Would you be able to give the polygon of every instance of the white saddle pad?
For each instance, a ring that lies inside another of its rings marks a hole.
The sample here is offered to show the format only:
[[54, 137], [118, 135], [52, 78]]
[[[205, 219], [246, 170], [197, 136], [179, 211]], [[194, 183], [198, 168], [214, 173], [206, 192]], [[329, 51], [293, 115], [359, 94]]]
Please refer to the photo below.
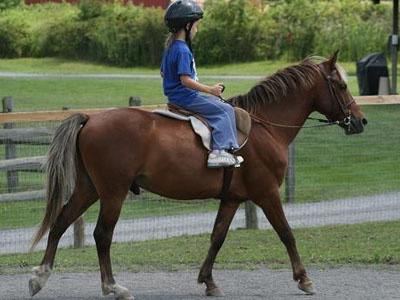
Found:
[[192, 127], [195, 133], [201, 137], [204, 147], [210, 151], [211, 151], [211, 132], [207, 126], [202, 122], [196, 118], [192, 116], [183, 116], [172, 112], [168, 110], [153, 110], [152, 113], [160, 114], [161, 115], [172, 118], [184, 121], [190, 121]]

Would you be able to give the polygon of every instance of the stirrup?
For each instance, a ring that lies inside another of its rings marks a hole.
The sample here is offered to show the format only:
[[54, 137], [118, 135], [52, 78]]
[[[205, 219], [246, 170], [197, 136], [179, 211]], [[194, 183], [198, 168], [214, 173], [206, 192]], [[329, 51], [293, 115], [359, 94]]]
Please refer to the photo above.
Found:
[[242, 165], [240, 164], [244, 162], [244, 158], [242, 156], [238, 156], [234, 155], [236, 162], [234, 166], [236, 168], [240, 167]]

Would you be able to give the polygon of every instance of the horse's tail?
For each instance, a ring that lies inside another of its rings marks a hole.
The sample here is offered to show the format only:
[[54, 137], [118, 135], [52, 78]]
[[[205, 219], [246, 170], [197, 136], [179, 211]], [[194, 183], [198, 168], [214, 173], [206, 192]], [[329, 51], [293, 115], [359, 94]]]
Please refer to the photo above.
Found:
[[72, 193], [74, 187], [76, 176], [77, 150], [77, 138], [81, 128], [88, 121], [88, 116], [81, 114], [74, 114], [60, 125], [57, 129], [54, 136], [47, 156], [46, 167], [46, 195], [47, 203], [45, 215], [38, 230], [33, 239], [30, 251], [34, 249], [44, 235], [54, 226], [56, 219], [60, 213], [63, 206], [69, 199]]

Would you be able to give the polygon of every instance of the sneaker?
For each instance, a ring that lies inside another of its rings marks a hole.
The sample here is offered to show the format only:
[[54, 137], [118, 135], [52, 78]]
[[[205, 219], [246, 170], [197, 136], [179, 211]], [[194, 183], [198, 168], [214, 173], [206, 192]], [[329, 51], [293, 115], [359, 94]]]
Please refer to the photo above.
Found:
[[244, 162], [244, 158], [241, 156], [236, 156], [224, 150], [222, 150], [218, 153], [210, 153], [208, 159], [207, 166], [210, 168], [214, 168], [225, 167], [234, 165], [236, 167], [240, 167], [240, 163]]
[[231, 166], [236, 165], [237, 163], [235, 156], [225, 151], [220, 151], [218, 154], [210, 153], [208, 157], [207, 166], [210, 168], [217, 168]]

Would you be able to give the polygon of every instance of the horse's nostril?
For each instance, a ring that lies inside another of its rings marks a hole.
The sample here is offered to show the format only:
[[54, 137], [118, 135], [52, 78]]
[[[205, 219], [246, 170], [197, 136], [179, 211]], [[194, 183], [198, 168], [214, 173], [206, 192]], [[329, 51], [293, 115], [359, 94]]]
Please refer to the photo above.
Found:
[[365, 126], [369, 123], [368, 122], [366, 118], [362, 118], [361, 123], [362, 121], [363, 126]]

